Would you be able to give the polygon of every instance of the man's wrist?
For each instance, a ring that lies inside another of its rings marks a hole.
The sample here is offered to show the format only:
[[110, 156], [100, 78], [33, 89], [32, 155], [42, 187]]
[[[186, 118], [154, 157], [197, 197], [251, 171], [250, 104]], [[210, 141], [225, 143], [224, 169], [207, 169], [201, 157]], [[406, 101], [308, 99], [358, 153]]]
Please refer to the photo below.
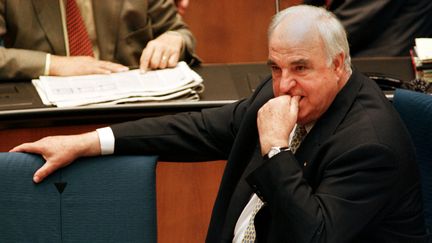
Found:
[[281, 152], [288, 151], [291, 149], [288, 147], [282, 147], [274, 146], [276, 147], [271, 147], [267, 154], [263, 156], [265, 157], [263, 158], [269, 159], [276, 155], [280, 153]]

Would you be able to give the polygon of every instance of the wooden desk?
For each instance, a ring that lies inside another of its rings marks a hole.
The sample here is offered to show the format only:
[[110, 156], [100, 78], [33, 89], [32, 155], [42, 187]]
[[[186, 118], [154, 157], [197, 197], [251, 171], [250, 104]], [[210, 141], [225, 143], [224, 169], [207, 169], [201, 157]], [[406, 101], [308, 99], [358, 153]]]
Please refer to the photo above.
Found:
[[[206, 89], [200, 102], [183, 102], [153, 103], [135, 104], [100, 107], [65, 108], [44, 107], [30, 83], [24, 81], [4, 82], [0, 83], [0, 151], [7, 151], [20, 143], [33, 141], [49, 135], [72, 134], [85, 132], [114, 123], [149, 116], [156, 116], [184, 111], [196, 111], [210, 107], [215, 107], [226, 104], [247, 96], [251, 93], [259, 81], [269, 74], [269, 70], [264, 63], [253, 64], [242, 64], [206, 65], [195, 70], [204, 78]], [[158, 163], [157, 172], [158, 240], [163, 243], [180, 242], [178, 243], [204, 242], [212, 208], [226, 161], [214, 161], [198, 163], [170, 163], [164, 162]], [[353, 60], [361, 71], [376, 72], [391, 74], [404, 80], [408, 80], [413, 77], [409, 59], [405, 58], [383, 59]]]

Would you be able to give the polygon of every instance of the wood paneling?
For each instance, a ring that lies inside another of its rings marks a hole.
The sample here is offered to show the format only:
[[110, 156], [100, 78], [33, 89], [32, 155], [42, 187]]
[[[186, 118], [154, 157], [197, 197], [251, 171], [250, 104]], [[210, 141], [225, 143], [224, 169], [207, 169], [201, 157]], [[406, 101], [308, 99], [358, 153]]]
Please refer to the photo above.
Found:
[[188, 163], [173, 163], [159, 162], [157, 166], [157, 191], [158, 223], [158, 242], [167, 243], [175, 242], [178, 243], [195, 243], [205, 242], [206, 235], [214, 202], [219, 187], [219, 183], [226, 163], [225, 161], [214, 161], [212, 162]]
[[[197, 39], [197, 53], [202, 59], [204, 63], [229, 63], [248, 62], [267, 61], [267, 28], [272, 17], [275, 13], [275, 1], [267, 0], [241, 0], [237, 1], [227, 0], [190, 0], [189, 6], [186, 11], [184, 18]], [[280, 5], [281, 9], [302, 2], [298, 0], [281, 0]]]

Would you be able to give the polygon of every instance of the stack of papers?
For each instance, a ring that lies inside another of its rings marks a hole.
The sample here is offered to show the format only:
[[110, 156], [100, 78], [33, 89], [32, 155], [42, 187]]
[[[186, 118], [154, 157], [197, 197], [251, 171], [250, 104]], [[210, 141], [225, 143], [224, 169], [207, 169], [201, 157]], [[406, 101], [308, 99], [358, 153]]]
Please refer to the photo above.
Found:
[[422, 79], [428, 82], [432, 82], [432, 38], [415, 38], [415, 45], [413, 50], [411, 54], [413, 64], [415, 73], [417, 79]]
[[88, 105], [98, 105], [115, 104], [131, 102], [178, 100], [199, 100], [199, 94], [203, 92], [204, 88], [202, 78], [195, 72], [184, 62], [180, 62], [175, 68], [148, 71], [142, 74], [140, 70], [133, 70], [124, 72], [101, 75], [89, 75], [64, 77], [50, 76], [42, 76], [36, 80], [31, 80], [45, 105], [53, 105], [59, 107], [72, 107]]

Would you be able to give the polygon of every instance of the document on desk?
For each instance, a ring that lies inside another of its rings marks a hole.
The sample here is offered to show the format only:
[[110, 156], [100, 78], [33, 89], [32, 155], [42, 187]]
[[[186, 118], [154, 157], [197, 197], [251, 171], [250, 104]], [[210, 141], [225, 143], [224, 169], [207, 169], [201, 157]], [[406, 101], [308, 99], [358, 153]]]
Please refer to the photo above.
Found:
[[170, 68], [158, 70], [153, 70], [142, 73], [138, 70], [133, 70], [122, 72], [103, 75], [89, 75], [64, 77], [50, 76], [41, 76], [38, 80], [31, 80], [45, 105], [53, 105], [59, 107], [72, 107], [88, 105], [101, 105], [134, 102], [176, 100], [199, 100], [199, 94], [204, 91], [203, 79], [184, 62], [180, 62], [175, 68]]
[[432, 38], [416, 38], [415, 41], [415, 48], [417, 56], [421, 62], [427, 63], [431, 63], [432, 61]]

